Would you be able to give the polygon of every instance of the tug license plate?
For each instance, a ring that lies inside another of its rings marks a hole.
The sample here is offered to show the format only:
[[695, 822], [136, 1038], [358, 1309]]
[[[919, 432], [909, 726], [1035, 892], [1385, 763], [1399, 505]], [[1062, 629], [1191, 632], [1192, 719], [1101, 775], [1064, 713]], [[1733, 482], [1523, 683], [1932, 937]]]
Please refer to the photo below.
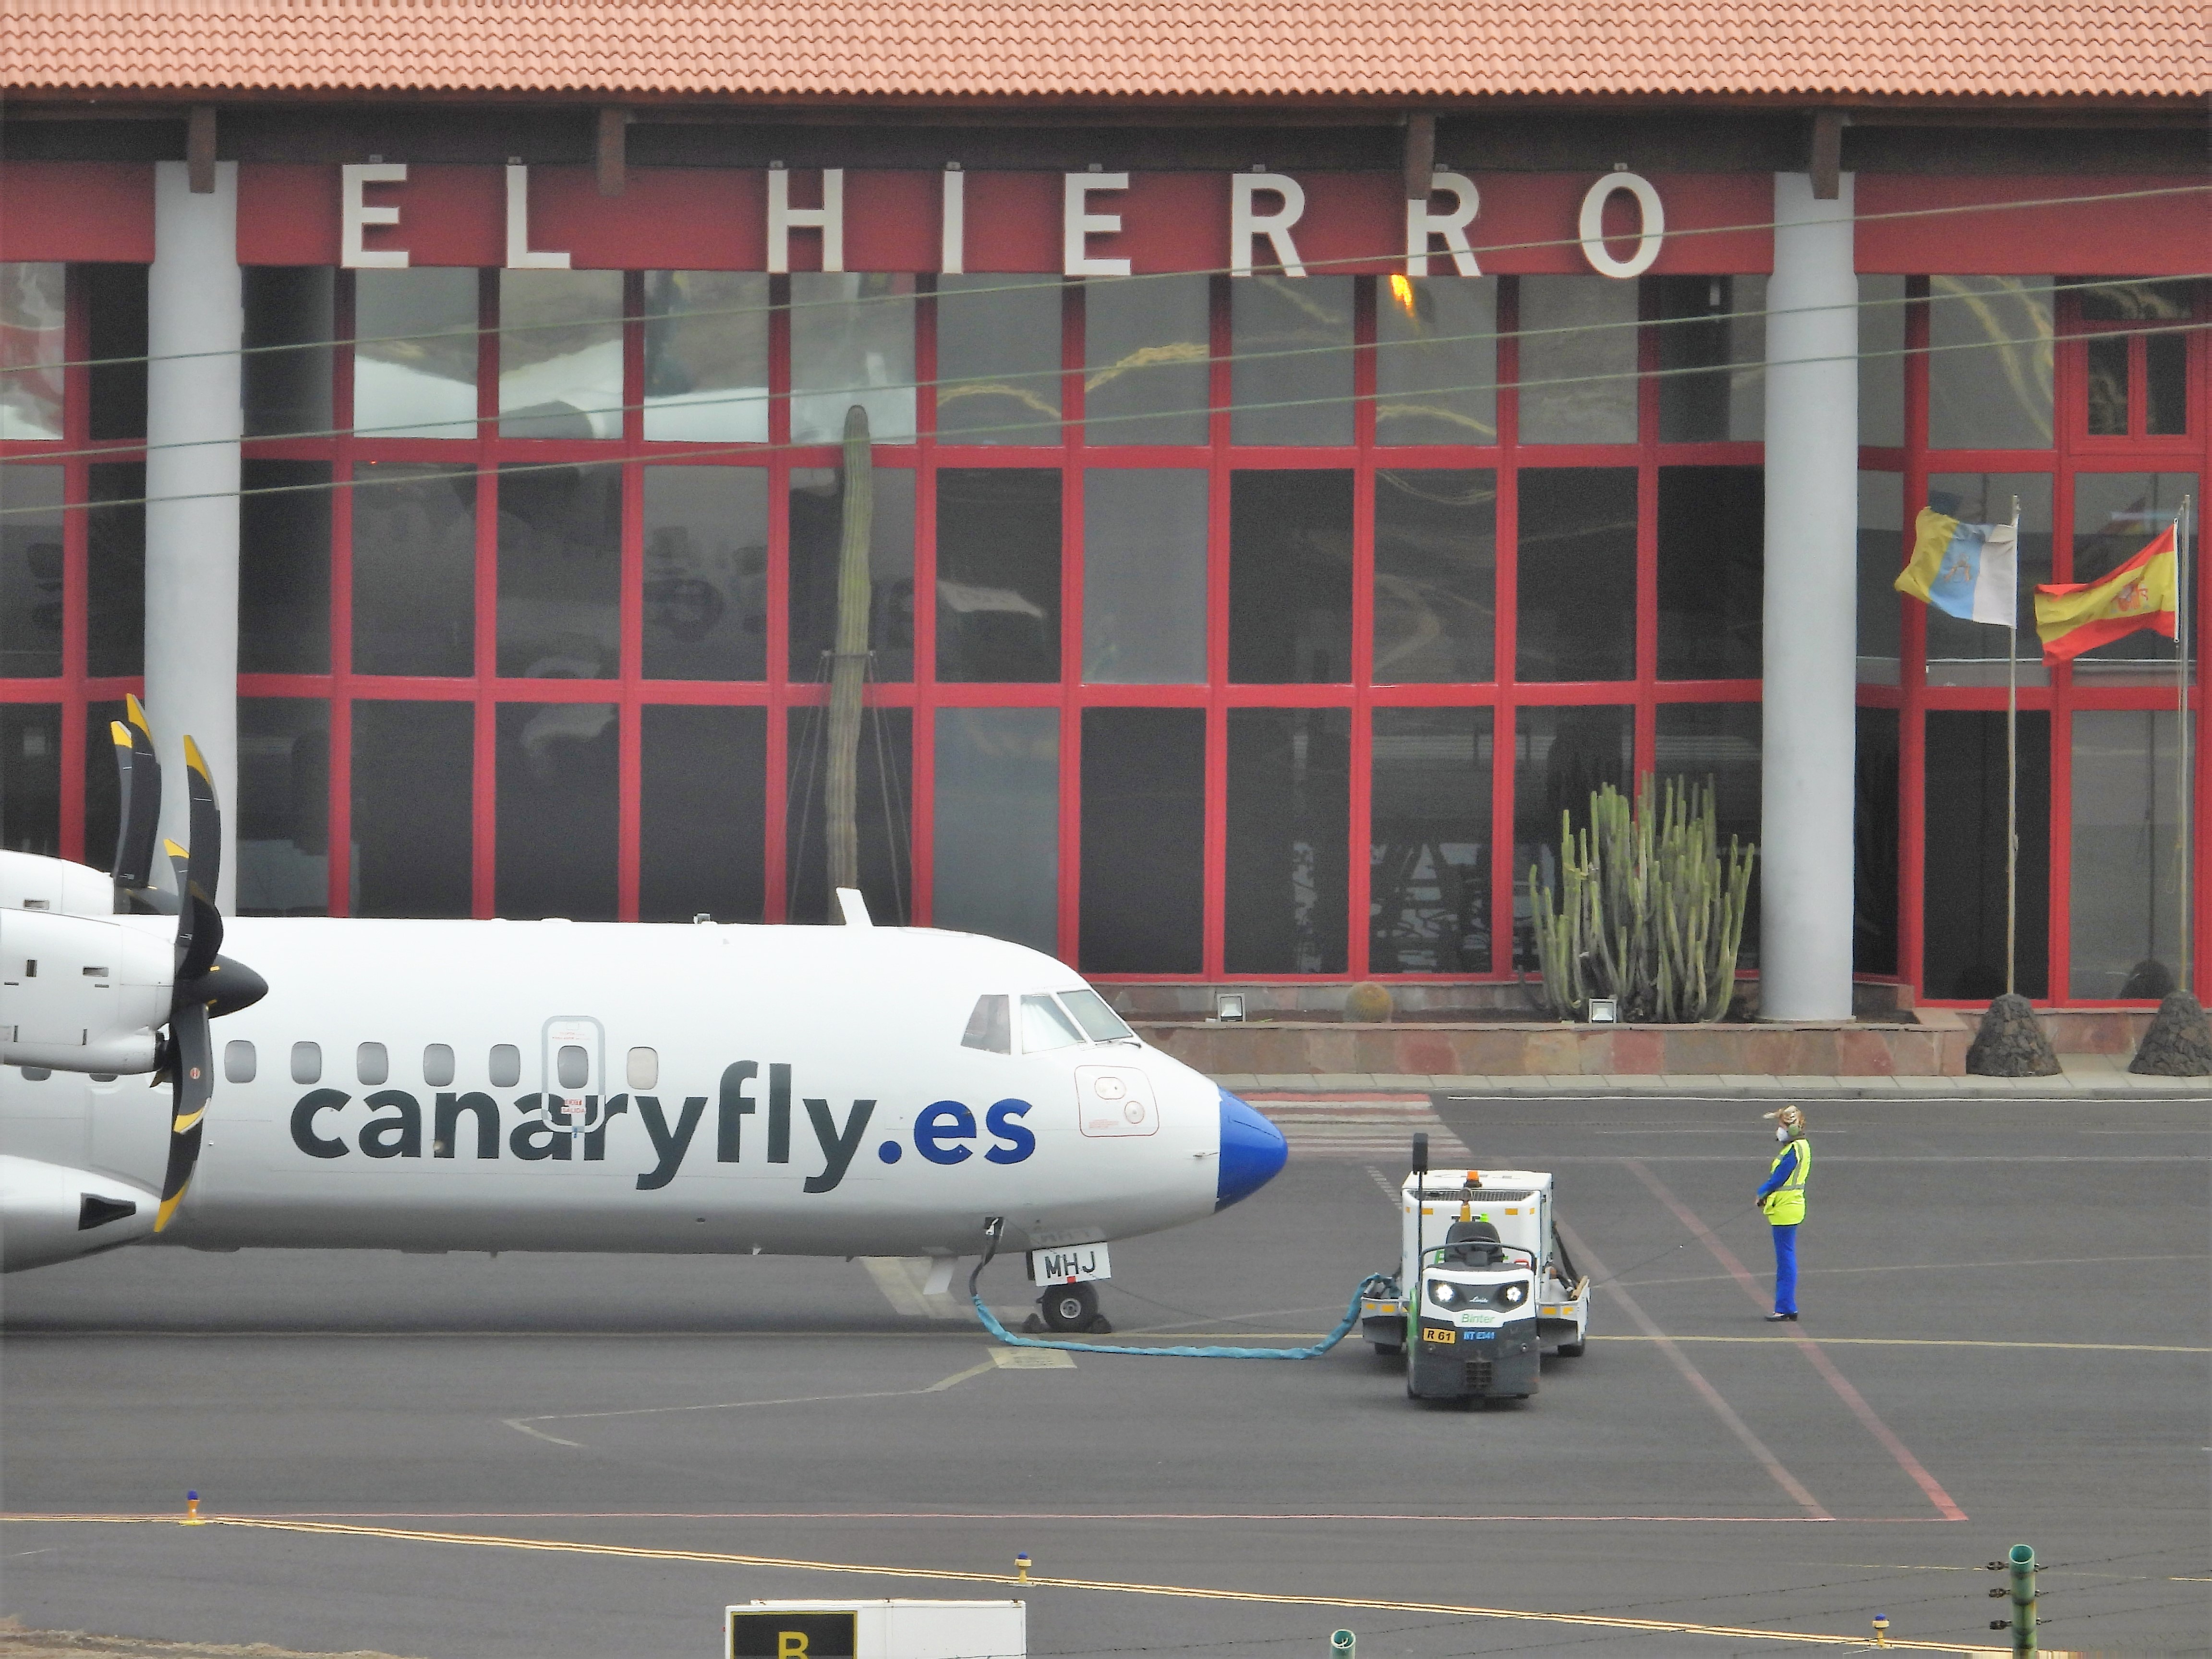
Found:
[[1111, 1277], [1109, 1247], [1103, 1243], [1030, 1251], [1028, 1257], [1032, 1283], [1040, 1286], [1105, 1279]]

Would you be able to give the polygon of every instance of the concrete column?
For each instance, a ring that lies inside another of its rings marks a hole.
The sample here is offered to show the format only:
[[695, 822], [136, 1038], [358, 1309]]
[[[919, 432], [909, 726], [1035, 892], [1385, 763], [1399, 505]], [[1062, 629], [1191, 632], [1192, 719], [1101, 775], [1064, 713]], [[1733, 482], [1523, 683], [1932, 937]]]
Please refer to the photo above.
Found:
[[189, 838], [180, 739], [189, 732], [206, 756], [225, 818], [218, 904], [232, 914], [236, 872], [238, 631], [241, 410], [242, 282], [236, 251], [236, 164], [217, 162], [213, 193], [191, 193], [186, 162], [156, 164], [154, 259], [149, 273], [145, 617], [146, 700], [164, 774], [162, 833], [183, 844]]
[[1851, 175], [1843, 174], [1838, 200], [1815, 200], [1808, 174], [1776, 175], [1774, 273], [1768, 289], [1765, 545], [1761, 1012], [1766, 1020], [1824, 1020], [1850, 1014], [1854, 897], [1857, 329]]

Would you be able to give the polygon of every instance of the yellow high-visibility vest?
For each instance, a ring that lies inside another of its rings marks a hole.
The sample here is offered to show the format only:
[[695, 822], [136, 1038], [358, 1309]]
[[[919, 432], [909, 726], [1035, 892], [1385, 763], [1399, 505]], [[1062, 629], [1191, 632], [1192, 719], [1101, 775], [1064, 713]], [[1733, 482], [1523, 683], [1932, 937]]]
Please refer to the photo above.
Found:
[[1796, 1164], [1782, 1186], [1768, 1194], [1764, 1202], [1764, 1212], [1770, 1223], [1776, 1225], [1801, 1224], [1806, 1214], [1806, 1184], [1809, 1173], [1811, 1153], [1809, 1140], [1802, 1137], [1788, 1142], [1776, 1155], [1770, 1167], [1770, 1176], [1785, 1156], [1793, 1150], [1796, 1152]]

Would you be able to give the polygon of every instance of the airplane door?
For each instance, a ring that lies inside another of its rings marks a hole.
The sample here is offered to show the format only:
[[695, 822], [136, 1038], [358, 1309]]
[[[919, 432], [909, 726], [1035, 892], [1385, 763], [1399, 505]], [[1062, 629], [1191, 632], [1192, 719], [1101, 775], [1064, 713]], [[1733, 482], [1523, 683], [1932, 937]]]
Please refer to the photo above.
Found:
[[599, 1127], [603, 1119], [605, 1036], [599, 1021], [587, 1017], [556, 1017], [545, 1022], [542, 1044], [542, 1070], [545, 1120], [550, 1127], [566, 1127], [577, 1135]]

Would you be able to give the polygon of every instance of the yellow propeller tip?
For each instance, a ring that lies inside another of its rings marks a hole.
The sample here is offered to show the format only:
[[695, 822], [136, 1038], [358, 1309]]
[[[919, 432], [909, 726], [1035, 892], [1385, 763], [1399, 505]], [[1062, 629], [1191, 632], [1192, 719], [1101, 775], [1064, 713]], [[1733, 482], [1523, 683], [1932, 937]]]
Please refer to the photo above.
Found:
[[154, 1231], [157, 1234], [164, 1231], [169, 1223], [180, 1202], [184, 1194], [181, 1191], [174, 1196], [162, 1200], [159, 1208]]
[[129, 749], [133, 745], [129, 728], [122, 721], [110, 721], [111, 738], [119, 748]]
[[164, 847], [168, 855], [173, 859], [189, 860], [188, 849], [173, 840], [164, 837]]
[[191, 736], [188, 733], [182, 738], [187, 767], [211, 782], [211, 775], [201, 750]]
[[126, 716], [130, 723], [147, 732], [150, 738], [150, 728], [144, 708], [134, 693], [126, 693]]

